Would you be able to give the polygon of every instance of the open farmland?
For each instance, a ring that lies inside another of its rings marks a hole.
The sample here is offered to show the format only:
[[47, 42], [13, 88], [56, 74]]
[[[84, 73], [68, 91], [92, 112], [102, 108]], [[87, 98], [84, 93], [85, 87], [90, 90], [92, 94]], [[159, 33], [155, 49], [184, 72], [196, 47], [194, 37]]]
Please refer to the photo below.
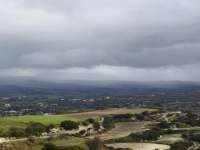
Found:
[[163, 150], [167, 150], [171, 148], [167, 145], [158, 144], [148, 143], [116, 143], [114, 144], [108, 144], [105, 146], [116, 148], [129, 148], [133, 150], [156, 150], [154, 149]]
[[130, 109], [126, 108], [109, 108], [111, 109], [97, 110], [85, 112], [75, 113], [68, 114], [68, 116], [79, 118], [81, 119], [92, 118], [100, 117], [110, 115], [124, 114], [133, 113], [131, 114], [141, 113], [146, 111], [153, 112], [151, 111], [156, 111], [156, 109], [140, 108], [134, 108]]
[[30, 122], [37, 122], [41, 123], [45, 125], [54, 124], [61, 124], [59, 123], [65, 120], [70, 120], [77, 121], [79, 120], [74, 118], [66, 115], [26, 115], [24, 116], [12, 116], [4, 117], [0, 117], [0, 130], [2, 130], [4, 131], [10, 128], [11, 127], [22, 127], [22, 128], [26, 127], [26, 124]]

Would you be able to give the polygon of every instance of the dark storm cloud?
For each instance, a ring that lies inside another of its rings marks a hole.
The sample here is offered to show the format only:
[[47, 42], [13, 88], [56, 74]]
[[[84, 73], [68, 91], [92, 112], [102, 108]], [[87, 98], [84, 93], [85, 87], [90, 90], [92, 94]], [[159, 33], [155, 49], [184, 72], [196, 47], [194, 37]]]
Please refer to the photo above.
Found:
[[[59, 78], [64, 78], [67, 74], [69, 78], [74, 77], [84, 79], [89, 75], [94, 75], [100, 79], [113, 79], [113, 76], [121, 80], [141, 80], [146, 77], [139, 78], [142, 73], [151, 72], [152, 80], [157, 79], [156, 75], [165, 75], [162, 79], [180, 78], [184, 80], [190, 80], [189, 76], [180, 77], [181, 73], [185, 73], [198, 68], [200, 61], [200, 29], [199, 25], [200, 21], [200, 1], [196, 0], [171, 0], [167, 1], [159, 0], [125, 0], [103, 0], [99, 1], [95, 0], [47, 0], [43, 1], [39, 0], [0, 0], [0, 20], [1, 24], [0, 29], [0, 67], [2, 71], [1, 75], [17, 74], [27, 76], [41, 77], [45, 74], [62, 74]], [[116, 77], [116, 71], [124, 70], [130, 75], [125, 76], [121, 75]]]

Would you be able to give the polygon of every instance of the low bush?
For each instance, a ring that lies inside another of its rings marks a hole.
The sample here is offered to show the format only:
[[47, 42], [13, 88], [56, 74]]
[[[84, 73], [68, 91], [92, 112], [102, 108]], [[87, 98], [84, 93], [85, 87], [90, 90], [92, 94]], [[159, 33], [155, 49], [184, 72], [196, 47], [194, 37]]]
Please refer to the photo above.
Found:
[[171, 149], [169, 150], [188, 150], [189, 147], [192, 146], [192, 143], [188, 142], [179, 142], [175, 143], [171, 145]]
[[44, 132], [46, 132], [46, 128], [47, 130], [46, 126], [40, 123], [36, 123], [32, 122], [31, 123], [30, 122], [25, 130], [26, 134], [30, 136], [35, 135], [35, 136], [39, 136]]
[[7, 135], [7, 136], [12, 137], [17, 137], [15, 138], [24, 137], [26, 136], [26, 133], [24, 129], [23, 128], [11, 127], [8, 132]]

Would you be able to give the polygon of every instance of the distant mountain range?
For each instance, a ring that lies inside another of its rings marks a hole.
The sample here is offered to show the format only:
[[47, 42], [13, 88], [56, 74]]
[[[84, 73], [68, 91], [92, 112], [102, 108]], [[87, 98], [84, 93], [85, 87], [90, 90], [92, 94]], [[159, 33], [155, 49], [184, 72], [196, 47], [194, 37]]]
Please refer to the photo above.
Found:
[[0, 85], [0, 96], [5, 96], [28, 95], [55, 95], [59, 96], [68, 95], [84, 95], [89, 96], [112, 95], [126, 95], [137, 94], [157, 92], [164, 92], [183, 91], [200, 90], [200, 83], [198, 82], [184, 82], [180, 81], [160, 82], [133, 82], [111, 81], [74, 81], [56, 82], [58, 83], [53, 82], [49, 82], [29, 80], [23, 80], [13, 81], [9, 80], [7, 83], [5, 79]]

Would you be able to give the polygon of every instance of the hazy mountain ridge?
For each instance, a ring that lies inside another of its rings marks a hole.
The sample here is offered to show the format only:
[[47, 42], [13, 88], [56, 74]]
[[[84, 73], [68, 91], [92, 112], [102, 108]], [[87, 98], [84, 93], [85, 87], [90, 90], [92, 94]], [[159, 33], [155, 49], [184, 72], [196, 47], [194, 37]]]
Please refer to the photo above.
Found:
[[34, 95], [57, 95], [74, 94], [78, 94], [82, 93], [94, 95], [120, 95], [118, 94], [125, 95], [141, 93], [157, 92], [166, 91], [183, 91], [200, 90], [200, 83], [196, 82], [183, 82], [179, 81], [169, 82], [124, 82], [102, 81], [74, 81], [59, 83], [50, 82], [30, 81], [23, 81], [25, 82], [20, 82], [20, 84], [17, 83], [13, 84], [0, 84], [0, 95]]

